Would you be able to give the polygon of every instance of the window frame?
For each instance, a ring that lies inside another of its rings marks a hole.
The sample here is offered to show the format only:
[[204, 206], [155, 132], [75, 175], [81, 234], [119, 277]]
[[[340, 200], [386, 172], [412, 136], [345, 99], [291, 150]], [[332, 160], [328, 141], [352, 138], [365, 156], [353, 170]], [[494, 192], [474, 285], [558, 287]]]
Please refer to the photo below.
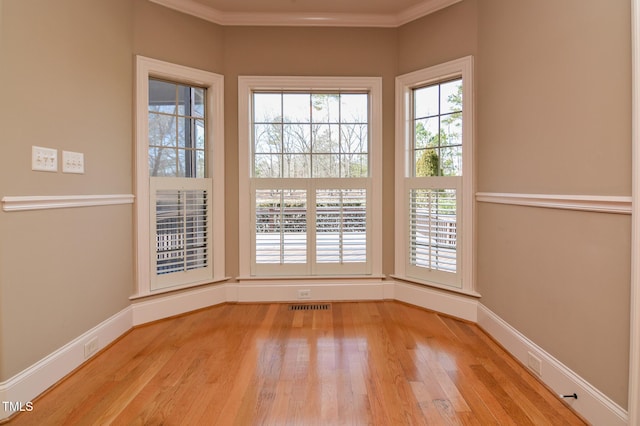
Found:
[[[224, 188], [224, 77], [218, 74], [141, 56], [136, 56], [135, 107], [135, 191], [136, 198], [135, 209], [135, 239], [136, 287], [131, 299], [143, 297], [225, 280], [224, 271], [225, 259]], [[153, 262], [151, 258], [154, 254], [151, 248], [151, 236], [150, 227], [151, 221], [149, 159], [148, 146], [149, 129], [148, 125], [149, 79], [153, 78], [206, 88], [205, 109], [205, 128], [207, 128], [207, 179], [212, 179], [212, 218], [210, 239], [212, 246], [211, 262], [213, 267], [210, 274], [194, 282], [156, 289], [151, 289]]]
[[[370, 143], [369, 162], [370, 176], [366, 178], [348, 178], [351, 179], [369, 179], [371, 183], [367, 218], [370, 231], [368, 240], [367, 267], [365, 273], [352, 275], [344, 274], [319, 273], [325, 268], [319, 268], [298, 276], [306, 278], [325, 278], [333, 276], [365, 277], [382, 276], [382, 227], [381, 223], [382, 201], [382, 79], [378, 77], [340, 77], [266, 76], [239, 76], [238, 80], [239, 194], [239, 253], [252, 253], [253, 234], [250, 225], [256, 221], [252, 217], [252, 187], [251, 168], [253, 163], [251, 142], [252, 108], [252, 94], [258, 91], [341, 91], [368, 92], [370, 105], [369, 130]], [[253, 256], [240, 256], [239, 263], [240, 279], [273, 278], [273, 275], [252, 275]], [[307, 178], [328, 181], [342, 178]], [[326, 186], [319, 184], [311, 187], [321, 189]], [[315, 243], [308, 240], [308, 244]], [[288, 275], [283, 277], [292, 278]]]
[[[475, 198], [474, 143], [473, 56], [469, 56], [412, 72], [396, 77], [396, 99], [395, 192], [395, 270], [394, 277], [402, 280], [476, 296], [475, 287], [474, 224]], [[444, 284], [417, 277], [409, 272], [410, 268], [408, 264], [410, 236], [409, 231], [409, 189], [414, 186], [413, 167], [413, 90], [427, 85], [440, 83], [459, 77], [463, 80], [462, 134], [462, 165], [461, 188], [459, 199], [461, 210], [458, 227], [459, 249], [457, 254], [460, 258], [459, 286]]]

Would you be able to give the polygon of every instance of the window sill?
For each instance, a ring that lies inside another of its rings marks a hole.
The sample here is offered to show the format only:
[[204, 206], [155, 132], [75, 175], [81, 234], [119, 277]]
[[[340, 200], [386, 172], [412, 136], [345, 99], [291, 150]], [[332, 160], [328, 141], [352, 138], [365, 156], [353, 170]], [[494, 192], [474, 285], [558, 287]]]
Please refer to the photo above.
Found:
[[389, 277], [401, 282], [420, 285], [428, 287], [464, 295], [469, 296], [476, 298], [480, 298], [481, 294], [477, 293], [476, 291], [453, 287], [435, 283], [421, 280], [413, 278], [391, 274]]

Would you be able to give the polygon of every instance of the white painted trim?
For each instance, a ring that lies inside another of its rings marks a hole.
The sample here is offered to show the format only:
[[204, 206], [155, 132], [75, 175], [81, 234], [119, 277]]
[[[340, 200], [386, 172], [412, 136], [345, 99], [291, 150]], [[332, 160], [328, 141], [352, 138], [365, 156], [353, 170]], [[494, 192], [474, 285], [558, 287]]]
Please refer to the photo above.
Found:
[[540, 380], [559, 395], [576, 393], [579, 399], [565, 399], [565, 402], [590, 423], [596, 425], [620, 426], [633, 423], [628, 423], [628, 416], [625, 410], [601, 392], [521, 333], [483, 305], [478, 303], [478, 325], [500, 344], [515, 358], [526, 366], [528, 353], [532, 353], [542, 361]]
[[135, 197], [131, 194], [105, 194], [103, 195], [70, 195], [48, 196], [6, 196], [2, 198], [3, 210], [8, 212], [63, 208], [88, 207], [109, 205], [132, 204]]
[[[84, 355], [84, 344], [94, 338], [98, 338], [98, 350], [102, 349], [131, 329], [132, 315], [132, 307], [128, 307], [91, 329], [8, 380], [0, 384], [0, 401], [27, 402], [32, 400], [62, 379], [87, 360]], [[4, 405], [0, 410], [0, 421], [10, 416], [12, 412], [4, 411]]]
[[570, 195], [546, 194], [529, 194], [507, 193], [479, 192], [476, 195], [476, 201], [481, 202], [545, 208], [563, 209], [604, 213], [631, 214], [631, 208], [632, 198], [625, 196]]
[[630, 305], [630, 328], [629, 381], [628, 402], [629, 424], [634, 425], [640, 424], [640, 0], [632, 0], [631, 4], [632, 26], [632, 196], [633, 200], [632, 205], [631, 278]]
[[328, 27], [372, 27], [395, 28], [459, 2], [463, 0], [424, 0], [418, 4], [396, 13], [380, 14], [368, 13], [329, 13], [325, 12], [313, 13], [270, 13], [248, 12], [226, 12], [205, 5], [194, 0], [149, 0], [155, 3], [220, 25], [253, 26], [317, 26]]
[[[135, 119], [135, 191], [137, 198], [135, 217], [136, 290], [133, 297], [152, 295], [150, 288], [151, 263], [150, 258], [150, 187], [148, 165], [148, 81], [150, 76], [203, 87], [207, 89], [206, 104], [206, 127], [214, 130], [209, 135], [208, 151], [209, 161], [207, 165], [213, 184], [212, 234], [213, 248], [213, 275], [208, 281], [218, 281], [224, 278], [225, 256], [224, 243], [225, 239], [224, 180], [224, 76], [214, 73], [141, 56], [136, 56]], [[152, 293], [158, 294], [159, 290]]]
[[396, 22], [396, 28], [417, 19], [428, 15], [450, 6], [463, 0], [427, 0], [401, 11], [395, 16]]
[[[282, 302], [341, 301], [378, 300], [384, 300], [384, 282], [380, 280], [360, 280], [353, 282], [348, 279], [340, 280], [329, 279], [325, 281], [320, 280], [274, 281], [269, 280], [244, 282], [226, 285], [233, 290], [234, 302]], [[298, 290], [310, 290], [310, 297], [302, 299], [298, 297]]]
[[395, 87], [396, 107], [395, 114], [395, 221], [396, 225], [395, 236], [395, 273], [402, 277], [407, 276], [408, 262], [408, 238], [409, 222], [406, 198], [409, 190], [408, 182], [411, 175], [410, 146], [411, 132], [411, 93], [414, 88], [436, 83], [451, 77], [463, 77], [463, 142], [462, 151], [463, 161], [461, 199], [462, 211], [459, 218], [459, 253], [461, 265], [456, 283], [464, 292], [473, 293], [475, 288], [475, 214], [474, 127], [474, 63], [472, 55], [395, 77]]
[[[367, 90], [371, 96], [370, 136], [371, 140], [371, 175], [370, 179], [371, 185], [370, 196], [372, 205], [370, 210], [371, 228], [369, 248], [371, 246], [369, 263], [372, 276], [382, 275], [382, 124], [382, 77], [295, 76], [238, 76], [238, 150], [239, 164], [238, 191], [241, 195], [239, 201], [239, 253], [252, 253], [251, 234], [252, 210], [250, 197], [251, 192], [251, 158], [250, 153], [251, 99], [253, 90]], [[241, 256], [239, 262], [239, 271], [241, 276], [251, 276], [251, 256]], [[306, 179], [295, 179], [300, 182]]]
[[394, 282], [392, 299], [462, 319], [473, 322], [477, 322], [477, 307], [478, 303], [477, 298], [457, 293], [417, 284], [413, 284], [404, 282]]
[[132, 306], [132, 325], [136, 326], [150, 322], [159, 320], [227, 302], [227, 297], [226, 284], [222, 284], [188, 290], [188, 291], [165, 294], [155, 298], [144, 299], [133, 301]]
[[390, 277], [401, 282], [429, 287], [440, 290], [444, 290], [455, 293], [476, 298], [480, 298], [481, 296], [479, 293], [473, 290], [469, 291], [454, 287], [446, 285], [425, 281], [409, 277], [400, 276], [400, 275], [391, 274]]

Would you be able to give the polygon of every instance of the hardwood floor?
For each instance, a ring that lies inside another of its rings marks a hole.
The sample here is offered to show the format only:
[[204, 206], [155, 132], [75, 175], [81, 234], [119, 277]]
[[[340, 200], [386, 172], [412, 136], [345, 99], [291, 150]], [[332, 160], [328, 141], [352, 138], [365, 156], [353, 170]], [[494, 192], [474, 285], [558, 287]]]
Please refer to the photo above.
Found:
[[585, 424], [578, 417], [474, 325], [397, 302], [361, 302], [357, 303], [331, 303], [328, 310], [288, 310], [288, 304], [225, 304], [134, 329], [47, 393], [34, 401], [34, 411], [22, 413], [11, 420], [11, 425], [96, 425], [100, 424], [167, 425], [335, 425], [384, 425], [495, 424], [536, 425]]

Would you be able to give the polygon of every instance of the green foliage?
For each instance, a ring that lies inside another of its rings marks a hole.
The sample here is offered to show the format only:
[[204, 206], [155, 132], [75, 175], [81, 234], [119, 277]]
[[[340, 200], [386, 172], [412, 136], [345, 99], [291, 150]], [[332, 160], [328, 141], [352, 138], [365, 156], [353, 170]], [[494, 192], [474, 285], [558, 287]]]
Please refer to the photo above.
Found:
[[440, 173], [440, 160], [436, 150], [428, 149], [423, 151], [422, 155], [421, 155], [416, 164], [416, 177], [438, 176]]

